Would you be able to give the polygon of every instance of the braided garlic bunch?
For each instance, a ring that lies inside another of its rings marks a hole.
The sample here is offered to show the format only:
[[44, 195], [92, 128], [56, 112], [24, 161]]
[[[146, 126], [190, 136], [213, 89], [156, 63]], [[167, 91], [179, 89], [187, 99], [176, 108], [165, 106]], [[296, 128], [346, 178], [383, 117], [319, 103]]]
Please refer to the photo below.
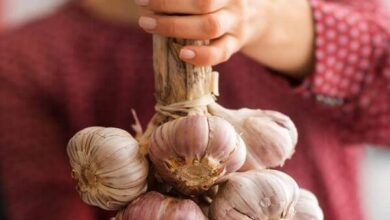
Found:
[[[126, 131], [115, 128], [91, 127], [78, 132], [69, 142], [67, 149], [72, 169], [72, 175], [78, 182], [78, 190], [83, 201], [107, 210], [118, 210], [125, 208], [116, 216], [117, 220], [157, 220], [194, 219], [235, 220], [248, 219], [275, 220], [279, 219], [300, 220], [311, 219], [320, 220], [324, 218], [315, 196], [306, 190], [301, 190], [293, 179], [286, 174], [269, 168], [283, 165], [286, 159], [292, 156], [297, 139], [297, 130], [290, 119], [278, 112], [246, 109], [236, 110], [225, 109], [216, 103], [208, 104], [209, 115], [194, 114], [175, 119], [156, 127], [152, 133], [148, 147], [147, 155], [141, 154], [137, 141]], [[149, 188], [160, 192], [152, 191], [145, 193], [148, 187], [147, 176], [155, 181], [149, 181]], [[149, 169], [148, 157], [151, 162], [152, 169]], [[165, 197], [162, 193], [171, 195]]]
[[77, 188], [83, 201], [106, 210], [119, 210], [115, 220], [201, 220], [205, 219], [220, 220], [323, 220], [323, 214], [314, 195], [305, 190], [301, 190], [293, 179], [285, 173], [269, 169], [281, 166], [293, 155], [298, 138], [297, 130], [290, 118], [278, 112], [248, 109], [230, 110], [224, 108], [215, 102], [218, 78], [216, 73], [211, 71], [211, 67], [195, 67], [181, 62], [177, 55], [181, 45], [191, 43], [201, 45], [205, 42], [163, 38], [155, 35], [154, 45], [155, 57], [156, 113], [144, 133], [138, 124], [135, 138], [125, 131], [115, 128], [91, 127], [78, 132], [69, 142], [67, 149], [72, 169], [72, 175], [78, 182]]

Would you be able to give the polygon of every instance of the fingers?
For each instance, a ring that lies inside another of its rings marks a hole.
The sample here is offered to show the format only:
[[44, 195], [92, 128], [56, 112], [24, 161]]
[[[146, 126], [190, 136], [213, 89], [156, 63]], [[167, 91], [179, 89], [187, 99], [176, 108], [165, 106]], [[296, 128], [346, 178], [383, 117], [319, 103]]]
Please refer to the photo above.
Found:
[[221, 9], [226, 5], [229, 0], [135, 0], [135, 3], [141, 6], [149, 8], [152, 11], [159, 13], [164, 13], [185, 14], [204, 14], [213, 12], [217, 11]]
[[199, 66], [208, 65], [216, 65], [226, 61], [241, 48], [242, 43], [237, 36], [239, 36], [240, 24], [242, 14], [238, 13], [229, 6], [232, 0], [135, 0], [138, 4], [151, 10], [153, 14], [141, 16], [139, 20], [139, 25], [147, 32], [161, 35], [167, 37], [198, 40], [211, 40], [212, 44], [205, 46], [197, 46], [193, 45], [183, 47], [180, 52], [180, 58], [186, 62]]
[[234, 29], [234, 15], [230, 14], [225, 10], [221, 10], [215, 13], [203, 15], [181, 16], [172, 16], [156, 15], [142, 16], [139, 20], [139, 25], [146, 31], [152, 33], [156, 33], [164, 36], [171, 37], [189, 39], [194, 39], [205, 40], [218, 38], [225, 34]]
[[200, 66], [209, 65], [216, 65], [226, 61], [235, 53], [241, 48], [240, 44], [238, 40], [234, 36], [230, 35], [224, 35], [224, 36], [214, 41], [208, 46], [186, 46], [182, 48], [179, 55], [181, 59], [182, 59], [186, 62], [196, 65]]

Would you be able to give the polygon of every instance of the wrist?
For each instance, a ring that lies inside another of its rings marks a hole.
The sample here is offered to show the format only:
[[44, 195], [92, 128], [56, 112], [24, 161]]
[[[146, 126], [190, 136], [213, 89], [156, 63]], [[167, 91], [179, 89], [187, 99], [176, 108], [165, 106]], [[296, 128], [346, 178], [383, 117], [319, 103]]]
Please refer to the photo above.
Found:
[[312, 11], [308, 0], [269, 0], [267, 6], [267, 18], [264, 19], [267, 21], [265, 32], [257, 37], [250, 41], [243, 47], [242, 52], [246, 55], [269, 67], [285, 74], [291, 77], [298, 78], [302, 78], [310, 72], [313, 54], [314, 36], [314, 26], [312, 16]]

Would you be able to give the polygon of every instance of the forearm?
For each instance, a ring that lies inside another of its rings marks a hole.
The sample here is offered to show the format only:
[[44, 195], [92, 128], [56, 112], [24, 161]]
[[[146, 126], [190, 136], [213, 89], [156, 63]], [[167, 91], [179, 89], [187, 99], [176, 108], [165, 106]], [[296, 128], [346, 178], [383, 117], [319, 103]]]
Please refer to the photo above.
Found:
[[307, 0], [269, 0], [264, 5], [267, 9], [267, 27], [265, 33], [256, 38], [252, 39], [241, 51], [241, 52], [268, 67], [294, 78], [302, 78], [310, 72], [314, 53], [314, 24], [310, 5]]

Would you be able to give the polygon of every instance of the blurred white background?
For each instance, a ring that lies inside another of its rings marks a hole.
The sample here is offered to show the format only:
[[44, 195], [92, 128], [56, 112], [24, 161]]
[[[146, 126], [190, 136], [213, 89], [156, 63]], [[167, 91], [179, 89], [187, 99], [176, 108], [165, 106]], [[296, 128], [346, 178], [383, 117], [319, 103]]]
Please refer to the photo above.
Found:
[[3, 16], [3, 21], [8, 27], [8, 25], [12, 26], [20, 24], [33, 18], [37, 16], [42, 16], [47, 13], [49, 13], [57, 7], [68, 0], [0, 0], [0, 2], [3, 2], [3, 12], [2, 10]]
[[386, 150], [377, 148], [369, 148], [367, 151], [367, 155], [362, 165], [362, 194], [369, 219], [370, 220], [390, 220], [390, 150]]
[[[366, 209], [368, 214], [369, 220], [390, 220], [390, 150], [381, 149], [372, 147], [367, 149], [367, 156], [362, 165], [362, 195]], [[43, 15], [50, 12], [68, 0], [4, 0], [3, 12], [5, 13], [4, 21], [12, 26], [22, 24], [32, 18]], [[390, 5], [390, 0], [385, 1]]]

